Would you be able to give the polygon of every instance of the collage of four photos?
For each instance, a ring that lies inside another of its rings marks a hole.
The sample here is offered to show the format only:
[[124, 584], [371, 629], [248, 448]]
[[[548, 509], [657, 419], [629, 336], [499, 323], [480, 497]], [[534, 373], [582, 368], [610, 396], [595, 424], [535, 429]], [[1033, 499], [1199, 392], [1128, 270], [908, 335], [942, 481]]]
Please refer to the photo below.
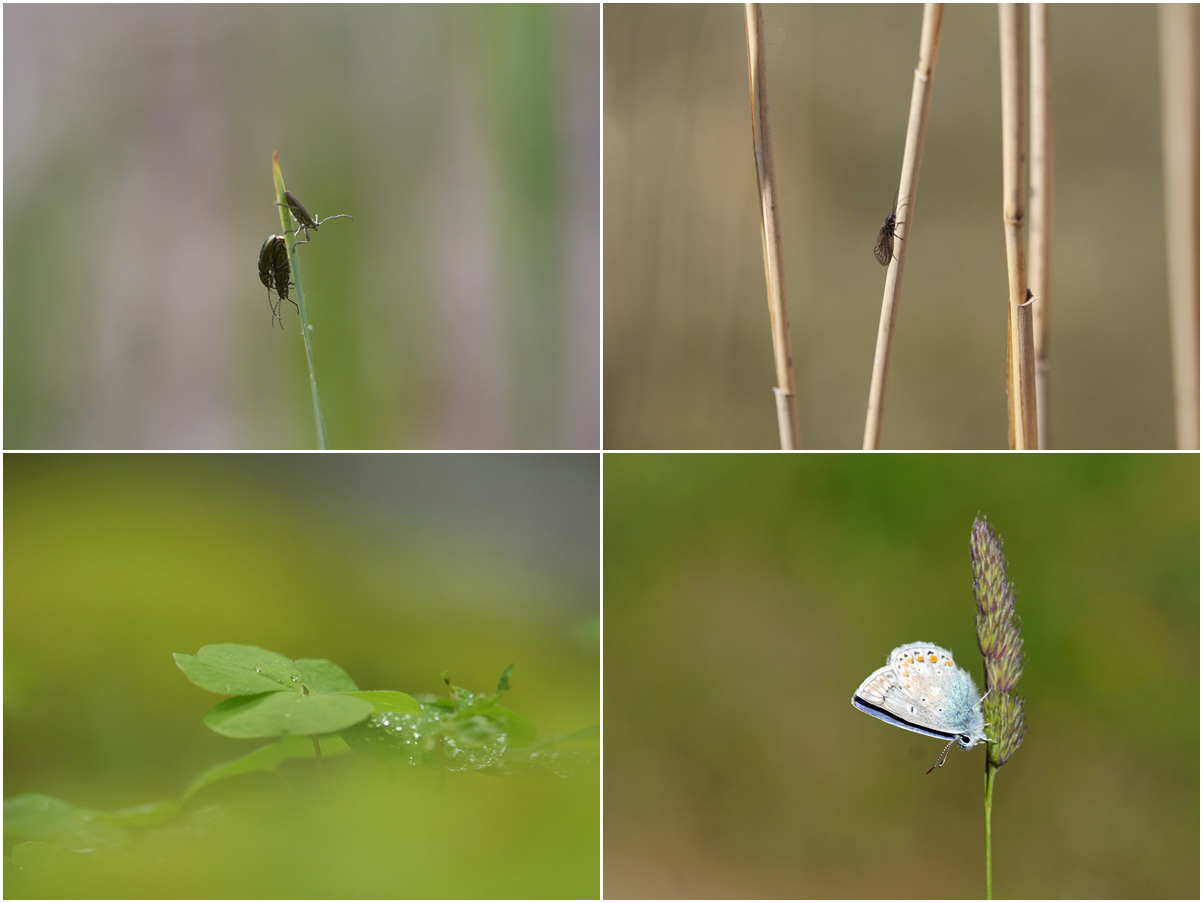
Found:
[[4, 897], [8, 899], [821, 899], [948, 898], [1198, 899], [1200, 894], [1199, 5], [1142, 4], [26, 4], [4, 5], [3, 509]]

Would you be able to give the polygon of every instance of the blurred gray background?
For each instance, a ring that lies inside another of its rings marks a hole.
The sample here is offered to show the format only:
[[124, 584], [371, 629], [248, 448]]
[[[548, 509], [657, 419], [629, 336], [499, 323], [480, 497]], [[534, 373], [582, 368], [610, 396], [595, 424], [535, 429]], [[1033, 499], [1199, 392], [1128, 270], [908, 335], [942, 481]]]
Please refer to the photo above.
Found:
[[[744, 15], [739, 5], [618, 5], [604, 9], [605, 443], [608, 448], [776, 448], [772, 358], [752, 147]], [[1174, 448], [1165, 269], [1156, 6], [1076, 4], [1051, 8], [1055, 186], [1051, 305], [1051, 442], [1055, 448]], [[885, 274], [871, 252], [898, 185], [922, 15], [919, 5], [820, 4], [764, 7], [768, 86], [803, 446], [828, 449], [860, 448]], [[945, 12], [918, 195], [908, 229], [908, 254], [885, 409], [883, 447], [1001, 449], [1007, 445], [1005, 380], [1007, 279], [1002, 226], [1001, 129], [997, 6], [953, 4]]]
[[271, 172], [272, 153], [278, 150], [286, 184], [315, 214], [351, 213], [356, 219], [332, 221], [300, 252], [328, 432], [334, 448], [597, 448], [599, 427], [598, 206], [598, 10], [596, 6], [224, 5], [119, 6], [21, 5], [4, 8], [5, 440], [6, 448], [308, 448], [315, 442], [299, 319], [287, 303], [286, 330], [273, 329], [255, 261], [264, 237], [280, 230]]

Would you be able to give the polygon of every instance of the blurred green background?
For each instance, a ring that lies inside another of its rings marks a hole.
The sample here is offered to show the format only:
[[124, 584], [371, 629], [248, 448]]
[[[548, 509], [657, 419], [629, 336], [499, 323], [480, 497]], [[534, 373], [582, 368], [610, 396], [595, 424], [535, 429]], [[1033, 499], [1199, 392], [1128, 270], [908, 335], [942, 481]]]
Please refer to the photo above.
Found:
[[299, 320], [289, 304], [285, 332], [274, 328], [255, 264], [264, 237], [280, 229], [270, 166], [278, 150], [285, 181], [312, 213], [354, 215], [331, 223], [300, 251], [326, 423], [334, 448], [595, 448], [599, 445], [598, 10], [595, 5], [290, 5], [12, 6], [4, 8], [5, 442], [6, 448], [313, 448], [315, 434]]
[[[530, 718], [543, 738], [600, 724], [598, 584], [598, 461], [595, 455], [272, 455], [192, 456], [4, 455], [4, 796], [38, 791], [83, 806], [109, 810], [176, 796], [204, 769], [262, 745], [217, 736], [200, 721], [219, 698], [189, 683], [170, 655], [219, 641], [258, 645], [292, 658], [328, 658], [345, 668], [361, 687], [443, 695], [442, 670], [459, 686], [491, 693], [508, 663], [516, 665], [504, 704]], [[330, 785], [310, 786], [315, 832], [302, 831], [294, 818], [263, 812], [263, 824], [288, 823], [297, 836], [266, 839], [240, 822], [249, 843], [230, 843], [239, 827], [210, 833], [232, 858], [219, 870], [190, 837], [169, 845], [154, 875], [118, 874], [107, 896], [460, 897], [595, 897], [599, 886], [599, 792], [596, 766], [571, 779], [451, 773], [432, 783], [422, 769], [397, 769], [363, 777], [349, 758], [336, 761]]]
[[916, 640], [944, 645], [981, 685], [982, 667], [974, 633], [969, 541], [973, 518], [983, 514], [1003, 541], [1029, 661], [1018, 692], [1026, 698], [1027, 739], [997, 778], [993, 815], [994, 893], [1000, 898], [1199, 898], [1199, 460], [1197, 455], [1017, 456], [937, 456], [607, 456], [604, 464], [605, 890], [609, 898], [971, 898], [983, 894], [983, 749], [950, 751], [947, 765], [925, 777], [943, 744], [865, 716], [849, 704], [856, 687], [899, 645]]
[[[606, 448], [777, 448], [773, 370], [752, 146], [744, 15], [739, 5], [616, 5], [604, 7], [605, 441]], [[1165, 267], [1156, 8], [1152, 5], [1072, 5], [1051, 7], [1055, 162], [1051, 321], [1053, 448], [1174, 448]], [[885, 275], [871, 252], [898, 185], [922, 15], [920, 5], [818, 4], [764, 7], [769, 96], [802, 441], [807, 448], [860, 448]], [[893, 448], [1004, 448], [1007, 442], [1005, 381], [1007, 281], [1002, 227], [1001, 132], [997, 6], [957, 4], [944, 15], [918, 198], [909, 227], [905, 283], [893, 349], [882, 442]]]

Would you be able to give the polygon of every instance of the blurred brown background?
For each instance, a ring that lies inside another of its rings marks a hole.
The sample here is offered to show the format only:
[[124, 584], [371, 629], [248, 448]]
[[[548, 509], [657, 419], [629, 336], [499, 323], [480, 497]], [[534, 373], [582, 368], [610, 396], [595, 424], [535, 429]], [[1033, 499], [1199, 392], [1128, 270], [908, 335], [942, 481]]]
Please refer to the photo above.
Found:
[[296, 312], [286, 303], [285, 332], [271, 328], [266, 290], [257, 278], [256, 259], [264, 237], [280, 229], [271, 171], [272, 152], [279, 151], [285, 182], [314, 214], [353, 214], [331, 223], [300, 251], [326, 422], [332, 448], [597, 448], [599, 432], [598, 8], [589, 6], [307, 5], [23, 5], [4, 8], [5, 436], [6, 448], [312, 448], [315, 442], [308, 378]]
[[[772, 386], [774, 382], [752, 150], [743, 8], [737, 5], [607, 5], [604, 10], [605, 444], [607, 448], [773, 448], [777, 442]], [[1163, 229], [1156, 7], [1148, 5], [1070, 5], [1051, 8], [1055, 171], [1051, 315], [1053, 448], [1170, 448], [1174, 445]], [[769, 93], [803, 444], [815, 448], [860, 448], [885, 274], [871, 250], [898, 183], [922, 14], [919, 5], [820, 5], [765, 6]], [[899, 448], [1002, 448], [1007, 443], [1004, 381], [1007, 289], [1003, 238], [997, 7], [957, 4], [946, 9], [918, 196], [908, 234], [908, 255], [885, 410], [883, 446]]]

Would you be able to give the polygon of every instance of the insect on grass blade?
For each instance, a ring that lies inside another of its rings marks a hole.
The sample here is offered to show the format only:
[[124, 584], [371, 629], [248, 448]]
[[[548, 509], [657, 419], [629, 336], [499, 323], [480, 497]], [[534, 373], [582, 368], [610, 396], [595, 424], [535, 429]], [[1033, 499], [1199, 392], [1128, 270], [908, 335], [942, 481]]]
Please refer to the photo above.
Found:
[[883, 266], [888, 266], [894, 256], [893, 251], [895, 237], [897, 202], [897, 194], [896, 194], [891, 213], [887, 216], [880, 229], [874, 248], [875, 259]]
[[[258, 261], [258, 268], [260, 280], [268, 289], [269, 304], [271, 308], [273, 326], [277, 321], [283, 327], [280, 309], [283, 300], [289, 300], [295, 307], [297, 303], [288, 296], [288, 288], [293, 284], [290, 280], [290, 267], [287, 254], [286, 240], [280, 235], [270, 235], [262, 245]], [[273, 282], [278, 296], [276, 303], [272, 304], [271, 297]]]
[[306, 240], [295, 242], [296, 245], [309, 243], [309, 229], [317, 231], [320, 225], [333, 218], [350, 218], [354, 220], [353, 216], [346, 214], [333, 215], [319, 220], [311, 214], [291, 191], [284, 191], [285, 203], [276, 205], [287, 208], [298, 225], [297, 230], [287, 230], [296, 234], [304, 230]]

